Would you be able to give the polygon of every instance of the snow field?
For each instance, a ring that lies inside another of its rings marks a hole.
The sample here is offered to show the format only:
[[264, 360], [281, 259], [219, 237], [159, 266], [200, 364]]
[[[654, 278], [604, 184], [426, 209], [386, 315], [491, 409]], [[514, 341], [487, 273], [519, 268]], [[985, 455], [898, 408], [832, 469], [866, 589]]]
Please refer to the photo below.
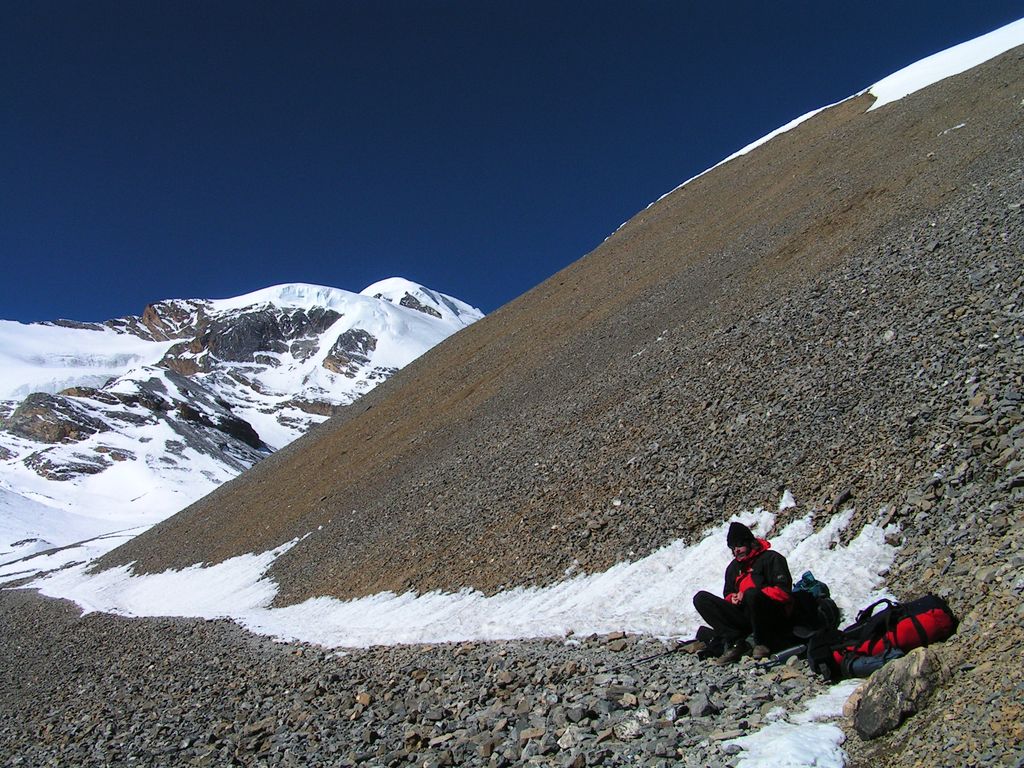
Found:
[[[206, 618], [231, 618], [252, 631], [286, 641], [306, 641], [328, 647], [364, 647], [395, 644], [503, 640], [623, 631], [665, 638], [692, 636], [700, 622], [690, 600], [699, 589], [720, 593], [722, 576], [731, 556], [724, 544], [729, 521], [710, 530], [693, 545], [678, 540], [639, 560], [619, 564], [602, 573], [576, 576], [546, 587], [520, 587], [488, 596], [472, 589], [454, 593], [398, 594], [387, 592], [349, 601], [323, 596], [282, 608], [269, 608], [278, 587], [265, 574], [277, 557], [299, 542], [289, 542], [267, 553], [243, 555], [209, 567], [195, 565], [182, 570], [135, 576], [127, 566], [90, 575], [83, 566], [42, 577], [31, 585], [47, 595], [73, 600], [86, 611], [96, 610], [131, 616], [190, 616]], [[850, 521], [850, 514], [839, 514], [814, 533], [809, 515], [794, 521], [779, 531], [772, 546], [788, 556], [795, 579], [808, 568], [829, 585], [844, 615], [851, 618], [859, 608], [883, 595], [880, 585], [897, 549], [885, 542], [886, 531], [876, 525], [866, 525], [848, 545], [839, 542]], [[762, 536], [770, 531], [776, 516], [762, 509], [734, 516]]]

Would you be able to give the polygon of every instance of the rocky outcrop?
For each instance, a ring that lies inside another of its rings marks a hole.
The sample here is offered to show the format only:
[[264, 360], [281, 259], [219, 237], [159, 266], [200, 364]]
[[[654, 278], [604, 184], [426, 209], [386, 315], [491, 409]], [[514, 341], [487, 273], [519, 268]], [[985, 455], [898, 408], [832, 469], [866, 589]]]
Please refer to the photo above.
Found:
[[930, 648], [917, 648], [904, 657], [888, 663], [872, 676], [859, 694], [853, 713], [854, 726], [858, 734], [866, 739], [873, 739], [896, 728], [907, 718], [922, 710], [927, 704], [934, 691], [949, 679], [951, 673], [942, 658], [941, 651]]
[[205, 324], [205, 308], [202, 302], [194, 301], [169, 301], [147, 305], [136, 325], [135, 318], [128, 319], [129, 327], [135, 330], [136, 335], [142, 335], [139, 324], [149, 332], [149, 338], [156, 340], [167, 340], [188, 337]]
[[[406, 291], [399, 301], [399, 305], [405, 307], [427, 314], [433, 317], [440, 318], [442, 317], [441, 313], [435, 308], [423, 303], [422, 301]], [[376, 293], [374, 298], [391, 300], [380, 293]]]
[[399, 302], [400, 305], [439, 318], [441, 317], [441, 313], [437, 310], [424, 304], [415, 297], [408, 293], [406, 293]]
[[6, 430], [20, 437], [47, 444], [77, 442], [109, 428], [104, 422], [79, 406], [69, 398], [41, 393], [36, 393], [25, 398], [6, 421]]
[[111, 462], [99, 453], [87, 454], [77, 452], [70, 455], [55, 455], [51, 449], [43, 449], [31, 453], [22, 459], [22, 464], [44, 479], [60, 482], [64, 482], [84, 476], [98, 474], [110, 466]]
[[249, 423], [230, 415], [220, 415], [214, 420], [187, 403], [179, 403], [176, 409], [177, 414], [182, 420], [220, 431], [237, 439], [249, 446], [256, 449], [266, 449], [265, 445]]
[[294, 398], [286, 402], [287, 407], [292, 407], [304, 413], [327, 417], [335, 415], [342, 411], [345, 406], [332, 405], [328, 403], [302, 398]]
[[126, 393], [118, 391], [112, 391], [80, 386], [66, 389], [60, 392], [59, 396], [76, 398], [80, 400], [92, 400], [104, 405], [113, 406], [121, 405], [130, 408], [142, 407], [147, 410], [156, 412], [169, 410], [172, 406], [166, 398], [154, 393], [143, 391], [135, 393]]
[[300, 359], [304, 359], [316, 350], [308, 347], [310, 339], [317, 337], [340, 317], [339, 313], [324, 309], [310, 314], [300, 310], [283, 313], [279, 311], [263, 310], [244, 314], [227, 320], [212, 324], [203, 335], [204, 346], [215, 357], [222, 360], [241, 362], [267, 362], [273, 354], [298, 349]]
[[122, 333], [128, 333], [143, 339], [153, 341], [162, 341], [187, 337], [194, 333], [195, 329], [203, 325], [205, 319], [206, 303], [198, 300], [170, 300], [151, 304], [146, 306], [141, 316], [130, 316], [109, 320], [103, 323], [91, 322], [83, 322], [61, 319], [46, 324], [75, 329], [101, 330], [107, 328]]
[[163, 365], [186, 375], [213, 370], [225, 362], [252, 363], [274, 367], [279, 366], [279, 355], [289, 354], [299, 360], [306, 359], [318, 350], [317, 338], [340, 318], [339, 313], [326, 309], [284, 311], [268, 307], [210, 321], [196, 328], [191, 339], [173, 346], [162, 361]]
[[326, 356], [322, 365], [328, 370], [353, 378], [359, 370], [369, 363], [369, 353], [376, 349], [377, 341], [375, 337], [363, 330], [353, 329], [341, 334]]
[[104, 435], [165, 423], [190, 447], [201, 454], [213, 455], [243, 470], [265, 456], [269, 449], [248, 422], [235, 416], [228, 405], [200, 383], [174, 373], [167, 373], [173, 390], [157, 375], [138, 382], [133, 392], [77, 386], [57, 395], [35, 394], [25, 399], [5, 421], [4, 428], [10, 433], [31, 442], [49, 445], [80, 444], [90, 439], [92, 448], [61, 452], [48, 448], [31, 451], [22, 457], [20, 462], [44, 478], [64, 482], [83, 475], [97, 474], [110, 467], [112, 462], [134, 460], [134, 454], [125, 448], [106, 445]]

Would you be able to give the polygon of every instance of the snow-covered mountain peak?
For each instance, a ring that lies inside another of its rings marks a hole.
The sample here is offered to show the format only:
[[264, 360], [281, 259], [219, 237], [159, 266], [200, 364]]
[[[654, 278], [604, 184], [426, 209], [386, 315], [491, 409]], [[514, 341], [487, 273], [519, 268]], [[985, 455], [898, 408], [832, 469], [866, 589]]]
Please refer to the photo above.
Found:
[[384, 300], [394, 304], [434, 315], [441, 319], [456, 322], [460, 325], [467, 325], [484, 316], [480, 310], [454, 298], [431, 290], [421, 285], [400, 277], [392, 277], [374, 283], [364, 289], [360, 295]]
[[229, 312], [269, 305], [282, 309], [310, 309], [315, 307], [338, 310], [347, 307], [357, 294], [344, 290], [320, 285], [301, 283], [288, 283], [272, 286], [238, 296], [221, 299], [207, 300], [208, 308], [214, 312]]
[[172, 514], [347, 405], [451, 334], [483, 316], [463, 302], [402, 278], [389, 278], [359, 293], [318, 285], [289, 282], [227, 299], [172, 299], [150, 303], [141, 314], [92, 324], [67, 320], [34, 324], [0, 321], [0, 490], [6, 490], [7, 505], [25, 508], [13, 533], [18, 540], [63, 541], [59, 534], [22, 525], [27, 519], [39, 520], [38, 503], [90, 521], [84, 528], [96, 533], [153, 522]]
[[364, 309], [367, 301], [382, 300], [394, 305], [416, 310], [446, 321], [453, 321], [461, 325], [467, 325], [483, 316], [479, 310], [459, 300], [400, 277], [393, 277], [373, 283], [358, 294], [326, 286], [304, 283], [289, 283], [272, 286], [235, 297], [211, 300], [189, 300], [183, 303], [195, 306], [201, 302], [208, 315], [273, 307], [281, 310], [296, 309], [304, 310], [317, 309], [333, 310], [341, 314]]

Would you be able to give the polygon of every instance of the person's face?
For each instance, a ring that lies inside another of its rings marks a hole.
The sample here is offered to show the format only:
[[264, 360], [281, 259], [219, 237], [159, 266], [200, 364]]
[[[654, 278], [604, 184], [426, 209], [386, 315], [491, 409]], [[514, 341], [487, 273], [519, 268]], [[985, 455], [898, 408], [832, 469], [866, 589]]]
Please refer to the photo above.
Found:
[[739, 544], [730, 548], [735, 559], [742, 559], [746, 557], [750, 554], [752, 548], [750, 544]]

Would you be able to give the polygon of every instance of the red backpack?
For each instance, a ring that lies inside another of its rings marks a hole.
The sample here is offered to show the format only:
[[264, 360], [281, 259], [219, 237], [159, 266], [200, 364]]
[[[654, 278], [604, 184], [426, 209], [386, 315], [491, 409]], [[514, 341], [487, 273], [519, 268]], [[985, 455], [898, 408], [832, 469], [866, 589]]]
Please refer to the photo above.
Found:
[[[912, 601], [900, 603], [885, 599], [877, 601], [860, 612], [855, 623], [840, 631], [821, 633], [809, 639], [807, 652], [808, 662], [814, 671], [831, 680], [868, 675], [887, 661], [898, 657], [915, 648], [947, 639], [956, 631], [958, 621], [945, 600], [933, 593]], [[880, 606], [886, 606], [881, 610], [875, 611]]]

